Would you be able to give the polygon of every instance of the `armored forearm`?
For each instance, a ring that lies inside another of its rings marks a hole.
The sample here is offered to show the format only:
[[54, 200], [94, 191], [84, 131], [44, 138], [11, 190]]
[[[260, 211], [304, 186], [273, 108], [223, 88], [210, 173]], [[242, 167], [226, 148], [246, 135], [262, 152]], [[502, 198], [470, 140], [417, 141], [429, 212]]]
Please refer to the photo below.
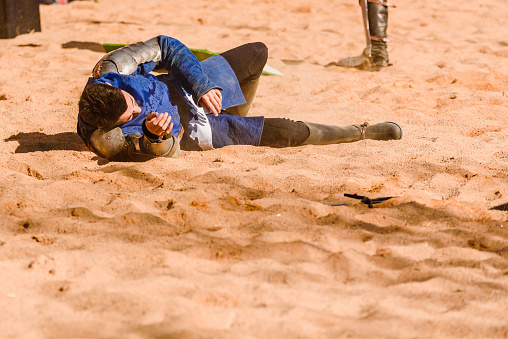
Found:
[[113, 51], [105, 55], [95, 66], [93, 72], [93, 76], [97, 77], [110, 72], [128, 75], [136, 71], [138, 65], [148, 62], [159, 62], [161, 59], [161, 50], [157, 38], [153, 38], [146, 41], [128, 45]]
[[180, 146], [180, 140], [182, 132], [177, 138], [170, 134], [161, 139], [154, 139], [138, 134], [133, 134], [129, 135], [125, 139], [119, 126], [114, 128], [109, 130], [103, 129], [97, 129], [92, 135], [90, 139], [90, 144], [96, 154], [106, 159], [117, 161], [145, 161], [157, 157], [177, 157]]

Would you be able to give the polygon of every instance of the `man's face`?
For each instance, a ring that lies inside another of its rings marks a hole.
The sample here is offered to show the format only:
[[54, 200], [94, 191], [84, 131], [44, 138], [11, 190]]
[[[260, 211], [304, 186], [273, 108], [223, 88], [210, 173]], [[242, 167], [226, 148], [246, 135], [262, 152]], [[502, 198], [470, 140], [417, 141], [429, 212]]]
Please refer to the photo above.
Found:
[[122, 94], [124, 95], [127, 105], [127, 110], [120, 116], [115, 125], [121, 125], [126, 123], [137, 117], [141, 112], [142, 111], [141, 109], [135, 100], [132, 95], [131, 95], [125, 91], [122, 90]]

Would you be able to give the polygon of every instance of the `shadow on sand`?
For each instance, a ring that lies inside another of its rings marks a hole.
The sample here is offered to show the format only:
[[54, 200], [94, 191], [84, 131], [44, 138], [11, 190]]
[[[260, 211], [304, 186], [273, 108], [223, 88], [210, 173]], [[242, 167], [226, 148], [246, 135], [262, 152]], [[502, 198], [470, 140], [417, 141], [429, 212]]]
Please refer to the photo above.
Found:
[[71, 41], [66, 43], [62, 44], [62, 48], [67, 49], [75, 48], [83, 50], [89, 50], [91, 51], [105, 53], [105, 50], [103, 46], [104, 45], [94, 42]]
[[16, 148], [15, 153], [27, 153], [41, 151], [62, 150], [85, 151], [89, 151], [80, 138], [77, 133], [71, 132], [60, 133], [52, 135], [48, 135], [40, 132], [32, 132], [26, 133], [22, 132], [9, 137], [4, 141], [15, 141], [19, 142], [19, 146]]

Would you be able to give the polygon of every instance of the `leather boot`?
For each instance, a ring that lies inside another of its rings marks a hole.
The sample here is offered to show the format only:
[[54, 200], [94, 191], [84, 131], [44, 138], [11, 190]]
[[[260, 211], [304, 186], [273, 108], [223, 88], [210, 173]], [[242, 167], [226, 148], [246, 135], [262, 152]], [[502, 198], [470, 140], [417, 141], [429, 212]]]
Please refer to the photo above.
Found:
[[383, 0], [367, 0], [367, 15], [363, 17], [368, 19], [368, 26], [370, 37], [370, 44], [364, 50], [360, 56], [341, 58], [335, 65], [343, 67], [353, 67], [361, 70], [374, 71], [378, 71], [383, 68], [390, 65], [388, 55], [386, 42], [388, 41], [387, 37], [388, 7], [396, 7]]
[[369, 125], [366, 123], [360, 125], [340, 126], [327, 125], [304, 122], [304, 124], [308, 127], [310, 134], [303, 144], [322, 145], [354, 142], [365, 139], [380, 140], [398, 140], [402, 138], [403, 133], [401, 127], [397, 124], [393, 122], [386, 122]]

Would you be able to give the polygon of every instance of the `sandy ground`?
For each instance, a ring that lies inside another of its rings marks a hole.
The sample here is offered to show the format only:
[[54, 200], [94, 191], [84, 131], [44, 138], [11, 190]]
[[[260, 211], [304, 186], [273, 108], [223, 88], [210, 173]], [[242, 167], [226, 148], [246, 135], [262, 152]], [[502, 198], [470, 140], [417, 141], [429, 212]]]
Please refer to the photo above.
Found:
[[[184, 2], [173, 0], [102, 0], [41, 7], [42, 32], [0, 41], [0, 167], [0, 330], [2, 338], [508, 338], [508, 212], [491, 209], [508, 202], [508, 41], [505, 31], [508, 5], [492, 0], [412, 2], [399, 0], [397, 9], [390, 10], [389, 51], [393, 66], [376, 73], [324, 66], [344, 56], [358, 55], [364, 46], [360, 9], [355, 0], [199, 0]], [[183, 152], [178, 159], [157, 159], [142, 163], [114, 163], [98, 157], [86, 149], [75, 132], [78, 98], [94, 64], [103, 54], [101, 43], [132, 43], [161, 34], [176, 37], [190, 47], [220, 52], [247, 42], [264, 41], [270, 49], [268, 64], [284, 73], [284, 77], [264, 76], [251, 114], [344, 125], [366, 122], [396, 121], [404, 128], [404, 140], [276, 149], [242, 146], [204, 152]], [[361, 204], [332, 207], [325, 204], [357, 202], [343, 193], [394, 198], [371, 208]]]

